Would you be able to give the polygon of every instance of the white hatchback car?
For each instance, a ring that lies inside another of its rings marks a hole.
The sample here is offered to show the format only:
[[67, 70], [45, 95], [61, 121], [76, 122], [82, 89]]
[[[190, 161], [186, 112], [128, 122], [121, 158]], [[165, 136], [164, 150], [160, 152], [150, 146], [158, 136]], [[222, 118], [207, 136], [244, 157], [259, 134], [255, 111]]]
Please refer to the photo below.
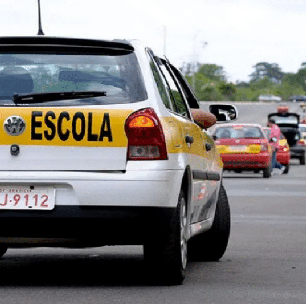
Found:
[[[2, 128], [0, 128], [0, 247], [3, 256], [9, 247], [47, 246], [82, 247], [125, 244], [143, 245], [145, 260], [157, 270], [161, 279], [170, 284], [180, 284], [183, 280], [188, 257], [204, 260], [219, 260], [226, 250], [230, 229], [230, 213], [226, 193], [222, 183], [222, 162], [213, 140], [205, 130], [215, 123], [215, 116], [200, 110], [198, 102], [180, 72], [166, 60], [158, 57], [147, 47], [136, 41], [115, 40], [111, 41], [59, 38], [39, 36], [35, 37], [0, 37], [0, 99]], [[232, 106], [212, 105], [211, 110], [220, 121], [235, 119], [236, 111]]]

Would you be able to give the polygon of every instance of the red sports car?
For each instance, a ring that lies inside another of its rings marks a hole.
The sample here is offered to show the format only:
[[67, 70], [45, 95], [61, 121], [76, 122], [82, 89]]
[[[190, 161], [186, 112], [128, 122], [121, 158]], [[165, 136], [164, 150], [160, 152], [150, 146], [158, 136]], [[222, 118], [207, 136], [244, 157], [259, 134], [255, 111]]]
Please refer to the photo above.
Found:
[[267, 178], [271, 177], [272, 165], [271, 161], [272, 159], [272, 148], [269, 144], [267, 137], [265, 136], [263, 128], [257, 124], [234, 124], [230, 125], [226, 124], [226, 125], [217, 125], [213, 134], [218, 149], [223, 161], [225, 170], [234, 170], [235, 172], [250, 171], [257, 173], [261, 170], [263, 171], [263, 177]]

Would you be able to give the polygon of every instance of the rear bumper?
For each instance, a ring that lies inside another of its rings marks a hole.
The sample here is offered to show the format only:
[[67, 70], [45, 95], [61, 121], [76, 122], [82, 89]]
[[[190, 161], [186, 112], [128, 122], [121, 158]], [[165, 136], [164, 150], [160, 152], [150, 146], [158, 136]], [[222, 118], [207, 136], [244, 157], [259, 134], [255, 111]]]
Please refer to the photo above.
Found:
[[55, 207], [51, 210], [10, 210], [0, 209], [0, 243], [4, 243], [11, 247], [22, 246], [62, 246], [77, 247], [124, 244], [142, 244], [148, 239], [157, 234], [166, 232], [171, 221], [173, 213], [176, 208], [183, 175], [183, 170], [158, 170], [136, 171], [126, 172], [111, 172], [107, 173], [89, 172], [0, 172], [0, 185], [35, 186], [54, 187], [56, 192], [55, 197]]
[[288, 165], [290, 160], [290, 153], [288, 152], [277, 152], [276, 157], [277, 157], [277, 161], [283, 165]]
[[224, 164], [224, 169], [241, 169], [248, 170], [259, 169], [263, 169], [268, 167], [271, 161], [271, 155], [267, 153], [251, 154], [245, 154], [241, 153], [239, 154], [221, 154], [222, 159]]
[[73, 244], [79, 246], [123, 245], [139, 244], [143, 244], [146, 240], [151, 238], [158, 233], [166, 232], [168, 228], [176, 208], [114, 207], [89, 207], [59, 206], [51, 211], [0, 211], [0, 243], [5, 243], [12, 247], [24, 246], [31, 245], [45, 246], [65, 244]]
[[302, 157], [305, 153], [306, 147], [300, 146], [301, 147], [295, 146], [297, 147], [290, 147], [290, 152], [291, 158], [298, 158]]
[[17, 172], [5, 171], [0, 172], [0, 185], [21, 186], [32, 186], [54, 187], [56, 192], [56, 196], [55, 206], [88, 206], [92, 207], [113, 206], [140, 207], [176, 207], [184, 170], [133, 170], [124, 172], [120, 171], [100, 172], [76, 172], [54, 171], [40, 172], [42, 171], [21, 171]]

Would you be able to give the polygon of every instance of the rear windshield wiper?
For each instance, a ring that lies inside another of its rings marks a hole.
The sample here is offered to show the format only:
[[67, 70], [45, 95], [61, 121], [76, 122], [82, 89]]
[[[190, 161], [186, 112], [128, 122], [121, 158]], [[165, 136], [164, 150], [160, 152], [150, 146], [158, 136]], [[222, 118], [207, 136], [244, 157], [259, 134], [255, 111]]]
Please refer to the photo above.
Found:
[[79, 91], [77, 92], [73, 91], [71, 92], [52, 92], [36, 93], [14, 94], [13, 96], [13, 100], [15, 104], [29, 104], [42, 103], [52, 101], [63, 100], [78, 99], [95, 97], [102, 96], [106, 96], [106, 92], [104, 91]]

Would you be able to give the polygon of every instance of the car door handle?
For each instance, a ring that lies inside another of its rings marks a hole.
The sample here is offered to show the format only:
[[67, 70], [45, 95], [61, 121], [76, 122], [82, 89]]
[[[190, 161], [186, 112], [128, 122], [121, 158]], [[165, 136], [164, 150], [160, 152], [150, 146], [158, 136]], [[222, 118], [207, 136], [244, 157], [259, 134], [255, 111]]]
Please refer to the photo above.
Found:
[[192, 136], [186, 135], [185, 138], [186, 143], [188, 144], [192, 144], [194, 142], [194, 138]]
[[210, 143], [206, 143], [205, 146], [206, 151], [210, 151], [212, 149], [212, 145]]

